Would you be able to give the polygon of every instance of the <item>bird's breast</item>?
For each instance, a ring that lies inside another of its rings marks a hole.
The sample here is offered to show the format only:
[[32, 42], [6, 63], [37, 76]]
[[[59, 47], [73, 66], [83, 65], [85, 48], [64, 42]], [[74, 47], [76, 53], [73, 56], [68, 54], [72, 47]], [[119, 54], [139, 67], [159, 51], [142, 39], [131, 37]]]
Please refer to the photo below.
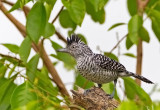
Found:
[[111, 81], [112, 81], [118, 77], [116, 72], [100, 68], [95, 63], [88, 59], [87, 61], [85, 60], [84, 60], [77, 62], [77, 68], [81, 75], [87, 79], [93, 82], [100, 84], [107, 83]]

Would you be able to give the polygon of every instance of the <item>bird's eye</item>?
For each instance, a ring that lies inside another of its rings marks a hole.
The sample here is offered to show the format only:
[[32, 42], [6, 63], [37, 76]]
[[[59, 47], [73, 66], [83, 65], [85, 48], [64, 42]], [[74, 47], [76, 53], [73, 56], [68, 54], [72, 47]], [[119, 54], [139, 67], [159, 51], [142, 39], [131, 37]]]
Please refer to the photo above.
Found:
[[75, 48], [75, 46], [72, 46], [72, 48]]

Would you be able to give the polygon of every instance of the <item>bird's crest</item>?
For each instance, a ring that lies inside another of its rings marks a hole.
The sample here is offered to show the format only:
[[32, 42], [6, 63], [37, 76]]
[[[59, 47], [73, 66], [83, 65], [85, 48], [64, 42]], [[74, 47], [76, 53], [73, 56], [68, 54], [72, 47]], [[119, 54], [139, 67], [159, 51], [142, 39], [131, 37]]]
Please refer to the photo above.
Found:
[[79, 35], [73, 34], [69, 37], [67, 37], [67, 45], [71, 45], [73, 42], [77, 42], [77, 44], [80, 40], [81, 41], [80, 37], [77, 36]]

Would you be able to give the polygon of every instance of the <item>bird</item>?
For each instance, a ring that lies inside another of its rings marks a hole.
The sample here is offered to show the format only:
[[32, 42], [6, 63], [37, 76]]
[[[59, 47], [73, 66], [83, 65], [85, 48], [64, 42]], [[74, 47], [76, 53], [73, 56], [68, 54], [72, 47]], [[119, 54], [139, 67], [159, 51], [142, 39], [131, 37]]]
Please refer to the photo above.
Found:
[[77, 63], [77, 68], [80, 74], [88, 80], [98, 84], [98, 87], [101, 88], [102, 86], [102, 84], [108, 83], [113, 81], [114, 83], [114, 89], [110, 96], [110, 98], [112, 98], [114, 97], [117, 81], [118, 78], [127, 77], [131, 76], [137, 78], [142, 81], [148, 83], [153, 84], [153, 82], [148, 79], [144, 77], [129, 71], [120, 63], [108, 57], [101, 54], [94, 53], [89, 47], [89, 46], [85, 44], [77, 34], [71, 34], [71, 36], [69, 37], [67, 37], [67, 44], [66, 48], [62, 48], [57, 50], [58, 52], [62, 52], [70, 54], [73, 58], [74, 57]]

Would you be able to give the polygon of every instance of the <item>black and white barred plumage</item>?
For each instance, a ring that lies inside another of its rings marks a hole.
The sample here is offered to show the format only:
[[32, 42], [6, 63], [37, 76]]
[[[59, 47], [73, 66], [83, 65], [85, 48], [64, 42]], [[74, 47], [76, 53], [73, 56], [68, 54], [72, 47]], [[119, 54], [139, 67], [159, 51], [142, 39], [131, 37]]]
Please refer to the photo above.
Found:
[[[73, 34], [72, 34], [70, 38], [67, 38], [67, 47], [59, 50], [57, 51], [69, 53], [71, 55], [76, 59], [77, 63], [77, 68], [82, 76], [89, 80], [99, 84], [99, 88], [101, 85], [101, 84], [106, 83], [113, 81], [114, 81], [116, 87], [116, 83], [119, 76], [120, 77], [132, 76], [141, 80], [147, 83], [153, 83], [153, 82], [144, 77], [133, 73], [126, 70], [126, 69], [123, 65], [116, 61], [106, 56], [100, 54], [96, 54], [92, 52], [92, 51], [87, 45], [83, 43], [77, 35]], [[113, 97], [114, 93], [114, 91], [112, 95]], [[114, 90], [115, 92], [115, 89]]]

